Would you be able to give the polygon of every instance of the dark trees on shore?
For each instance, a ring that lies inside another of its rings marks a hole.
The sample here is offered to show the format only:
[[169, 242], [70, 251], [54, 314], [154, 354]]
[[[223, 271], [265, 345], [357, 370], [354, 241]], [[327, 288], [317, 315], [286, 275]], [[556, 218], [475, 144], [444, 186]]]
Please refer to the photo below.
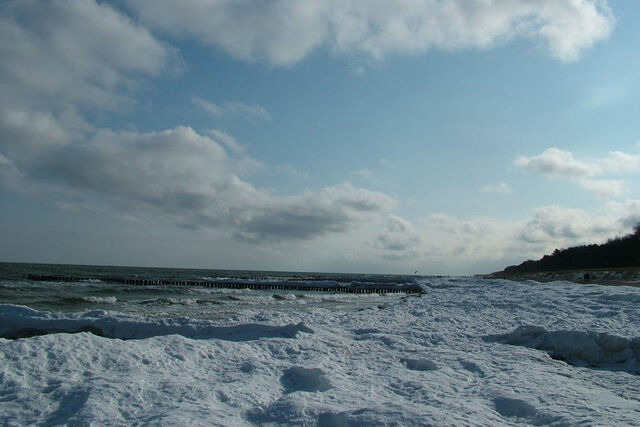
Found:
[[604, 268], [635, 267], [640, 266], [640, 223], [634, 229], [633, 233], [629, 235], [612, 239], [601, 245], [596, 244], [573, 247], [566, 249], [556, 250], [550, 255], [545, 255], [539, 261], [528, 260], [519, 265], [505, 268], [504, 273], [524, 273], [579, 269]]

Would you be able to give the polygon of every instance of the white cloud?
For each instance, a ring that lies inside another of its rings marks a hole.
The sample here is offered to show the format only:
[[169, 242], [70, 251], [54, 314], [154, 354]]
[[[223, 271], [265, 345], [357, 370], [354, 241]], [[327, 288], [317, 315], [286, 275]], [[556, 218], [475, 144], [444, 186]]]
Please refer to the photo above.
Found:
[[502, 182], [495, 184], [488, 184], [481, 188], [481, 191], [485, 193], [496, 194], [500, 194], [507, 195], [512, 194], [512, 190], [506, 183]]
[[115, 110], [132, 104], [131, 93], [136, 90], [140, 77], [153, 76], [165, 69], [173, 56], [172, 51], [152, 36], [149, 32], [106, 4], [79, 0], [59, 0], [47, 1], [25, 0], [12, 2], [3, 2], [0, 6], [0, 132], [0, 151], [13, 161], [18, 170], [30, 162], [36, 162], [45, 147], [61, 146], [82, 139], [86, 133], [93, 131], [93, 125], [86, 121], [83, 114], [89, 111]]
[[579, 181], [580, 185], [584, 188], [592, 192], [602, 199], [608, 199], [620, 197], [627, 192], [626, 184], [624, 180], [602, 179], [597, 180], [591, 179], [584, 179]]
[[575, 160], [571, 152], [561, 150], [557, 148], [549, 148], [540, 155], [532, 157], [519, 156], [514, 162], [519, 167], [546, 175], [557, 176], [572, 178], [580, 178], [593, 176], [599, 172], [597, 166], [595, 165]]
[[98, 206], [102, 204], [150, 219], [159, 218], [194, 228], [209, 229], [227, 233], [239, 239], [264, 242], [293, 239], [306, 240], [326, 234], [345, 231], [394, 207], [395, 201], [384, 194], [355, 187], [347, 183], [296, 196], [280, 197], [255, 187], [241, 178], [240, 163], [229, 156], [222, 146], [210, 138], [200, 135], [188, 127], [179, 127], [165, 131], [145, 133], [99, 130], [91, 139], [42, 151], [40, 158], [23, 168], [31, 180], [37, 180], [53, 194], [94, 196]]
[[412, 224], [405, 219], [391, 215], [381, 227], [367, 255], [373, 258], [383, 258], [405, 270], [417, 269], [432, 272], [463, 272], [476, 273], [493, 266], [494, 270], [501, 270], [509, 264], [518, 263], [528, 259], [537, 259], [555, 249], [584, 244], [602, 243], [611, 238], [628, 234], [640, 221], [640, 200], [627, 200], [623, 202], [609, 202], [600, 209], [592, 212], [556, 206], [546, 206], [535, 210], [529, 219], [507, 221], [502, 219], [482, 217], [458, 218], [442, 214], [432, 214]]
[[525, 247], [529, 247], [538, 257], [556, 248], [563, 248], [583, 244], [602, 243], [611, 238], [627, 234], [632, 231], [633, 227], [640, 222], [640, 200], [628, 200], [623, 202], [610, 202], [598, 211], [590, 212], [580, 209], [572, 209], [555, 206], [550, 206], [537, 209], [532, 219], [523, 224], [517, 234], [517, 238]]
[[263, 107], [259, 105], [251, 105], [239, 102], [231, 102], [226, 104], [226, 109], [232, 113], [241, 114], [249, 117], [254, 118], [270, 121], [272, 117], [270, 113]]
[[216, 116], [221, 116], [224, 112], [223, 107], [195, 96], [191, 98], [191, 102], [205, 111]]
[[[355, 187], [348, 183], [308, 192], [298, 196], [280, 197], [247, 182], [242, 176], [262, 167], [260, 162], [247, 156], [233, 137], [216, 129], [204, 137], [185, 125], [158, 132], [139, 133], [97, 128], [85, 120], [87, 113], [107, 111], [133, 104], [131, 96], [144, 76], [153, 76], [165, 69], [172, 56], [171, 49], [159, 42], [146, 30], [107, 4], [81, 0], [4, 2], [0, 7], [0, 133], [0, 170], [4, 185], [40, 190], [63, 206], [79, 206], [86, 210], [99, 209], [126, 213], [149, 220], [158, 219], [193, 228], [212, 230], [239, 238], [272, 241], [287, 239], [303, 240], [350, 229], [393, 207], [394, 200], [382, 194]], [[271, 116], [263, 107], [235, 102], [226, 103], [221, 107], [196, 98], [193, 102], [213, 113], [234, 114], [267, 120]]]
[[605, 1], [585, 0], [513, 0], [506, 3], [480, 0], [436, 0], [402, 1], [382, 0], [363, 2], [355, 0], [304, 1], [278, 0], [267, 2], [244, 0], [221, 0], [217, 1], [191, 0], [177, 3], [170, 0], [145, 1], [141, 0], [129, 0], [128, 4], [145, 21], [163, 30], [179, 36], [192, 36], [244, 60], [262, 60], [279, 65], [291, 65], [299, 61], [315, 49], [324, 46], [335, 52], [343, 54], [362, 54], [377, 59], [393, 53], [421, 53], [433, 48], [447, 50], [476, 48], [481, 50], [520, 36], [543, 41], [554, 56], [564, 61], [574, 61], [581, 52], [609, 35], [614, 25], [614, 20]]
[[[175, 53], [143, 27], [107, 3], [88, 0], [21, 1], [0, 4], [0, 172], [3, 184], [20, 182], [42, 189], [64, 209], [77, 207], [90, 211], [111, 210], [147, 221], [155, 219], [193, 228], [216, 231], [243, 241], [259, 242], [288, 241], [307, 242], [334, 238], [336, 258], [362, 250], [360, 259], [392, 259], [415, 268], [419, 262], [450, 271], [468, 270], [473, 263], [540, 251], [545, 245], [570, 242], [584, 232], [585, 239], [623, 230], [640, 217], [640, 202], [630, 201], [607, 205], [608, 213], [594, 216], [553, 210], [539, 211], [531, 223], [532, 239], [518, 239], [521, 223], [508, 223], [488, 218], [458, 219], [435, 214], [415, 224], [389, 213], [397, 203], [392, 197], [345, 183], [291, 196], [281, 196], [247, 182], [246, 175], [262, 165], [248, 156], [234, 137], [216, 129], [203, 136], [185, 125], [158, 132], [127, 132], [102, 129], [87, 121], [90, 114], [119, 109], [134, 104], [133, 95], [144, 80], [167, 69]], [[544, 39], [556, 55], [568, 61], [596, 40], [604, 38], [612, 23], [607, 11], [595, 7], [593, 2], [573, 0], [535, 2], [519, 0], [508, 3], [444, 1], [400, 2], [298, 2], [278, 0], [260, 3], [219, 1], [208, 3], [136, 3], [143, 19], [176, 33], [191, 34], [238, 57], [292, 65], [320, 45], [343, 54], [364, 54], [376, 59], [395, 52], [420, 52], [430, 49], [485, 48], [518, 35]], [[590, 164], [570, 158], [568, 169], [561, 154], [550, 168], [561, 176], [578, 176], [604, 194], [616, 185], [595, 182], [594, 176], [618, 170], [636, 171], [639, 163], [636, 155], [614, 152], [598, 164], [598, 172], [580, 173], [576, 165]], [[230, 102], [220, 105], [195, 97], [193, 103], [213, 114], [236, 114], [269, 121], [270, 113], [261, 106]], [[548, 29], [566, 28], [566, 40]], [[359, 225], [382, 223], [375, 233]], [[381, 160], [382, 167], [393, 167], [388, 161]]]
[[219, 105], [195, 96], [191, 100], [193, 104], [199, 107], [207, 112], [216, 116], [221, 116], [227, 114], [233, 114], [242, 115], [246, 117], [270, 121], [272, 117], [270, 113], [263, 107], [259, 105], [251, 105], [239, 102], [228, 102], [223, 105]]
[[90, 0], [54, 0], [50, 1], [24, 0], [3, 3], [0, 10], [0, 76], [2, 80], [3, 104], [7, 104], [9, 99], [34, 109], [39, 107], [79, 105], [88, 107], [113, 108], [120, 106], [126, 101], [126, 92], [135, 87], [135, 78], [140, 75], [157, 75], [165, 66], [172, 52], [164, 44], [156, 40], [149, 32], [106, 4], [100, 4]]
[[553, 244], [557, 242], [575, 242], [579, 239], [587, 241], [593, 237], [598, 231], [607, 230], [612, 231], [615, 225], [613, 221], [606, 221], [606, 225], [601, 218], [589, 216], [585, 211], [578, 209], [570, 209], [557, 206], [550, 206], [537, 209], [533, 218], [524, 224], [518, 234], [518, 236], [523, 242], [531, 244], [542, 244], [546, 245]]
[[272, 166], [265, 168], [268, 172], [275, 174], [280, 174], [294, 176], [294, 177], [306, 179], [309, 178], [309, 174], [307, 171], [299, 169], [289, 164], [282, 164], [278, 165]]
[[601, 162], [601, 167], [604, 172], [636, 172], [640, 171], [640, 153], [630, 154], [618, 151], [611, 151]]
[[243, 154], [245, 151], [244, 147], [243, 147], [237, 142], [235, 138], [228, 134], [219, 130], [212, 129], [207, 132], [212, 138], [218, 142], [220, 142], [225, 145], [228, 149], [237, 154]]
[[379, 234], [377, 238], [377, 243], [382, 251], [381, 257], [392, 260], [396, 259], [401, 260], [406, 260], [419, 257], [420, 244], [421, 238], [410, 222], [405, 219], [395, 215], [389, 215], [386, 222], [384, 231]]
[[370, 191], [355, 187], [348, 182], [340, 185], [325, 188], [317, 192], [307, 192], [299, 196], [292, 196], [272, 199], [260, 207], [244, 212], [242, 222], [238, 228], [237, 234], [240, 238], [251, 241], [262, 242], [266, 240], [299, 239], [303, 240], [330, 233], [340, 233], [345, 232], [368, 219], [374, 219], [380, 213], [392, 209], [396, 203], [393, 199], [381, 193]]
[[612, 151], [602, 158], [590, 160], [576, 160], [571, 152], [553, 148], [549, 148], [539, 155], [531, 157], [520, 156], [513, 162], [516, 166], [551, 177], [560, 177], [572, 180], [601, 198], [614, 198], [619, 197], [627, 192], [627, 184], [624, 180], [595, 178], [597, 176], [618, 175], [624, 173], [634, 173], [640, 171], [640, 154], [630, 154], [619, 151]]
[[355, 170], [351, 172], [352, 174], [360, 177], [363, 178], [374, 181], [376, 180], [375, 175], [371, 170], [364, 168], [363, 169]]

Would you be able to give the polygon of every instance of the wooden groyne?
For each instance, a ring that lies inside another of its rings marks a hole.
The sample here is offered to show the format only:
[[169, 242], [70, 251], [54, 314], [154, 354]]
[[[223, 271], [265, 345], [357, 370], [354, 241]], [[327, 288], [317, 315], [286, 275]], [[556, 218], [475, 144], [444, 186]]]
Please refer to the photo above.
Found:
[[415, 294], [422, 293], [422, 289], [414, 285], [386, 286], [361, 284], [353, 285], [319, 286], [312, 281], [308, 283], [294, 282], [287, 282], [264, 283], [248, 281], [200, 280], [154, 279], [131, 278], [119, 277], [82, 277], [51, 275], [39, 275], [29, 274], [29, 280], [38, 281], [65, 282], [76, 282], [99, 281], [126, 285], [143, 286], [193, 286], [213, 288], [240, 289], [267, 290], [293, 290], [297, 291], [347, 293], [370, 294], [402, 293]]

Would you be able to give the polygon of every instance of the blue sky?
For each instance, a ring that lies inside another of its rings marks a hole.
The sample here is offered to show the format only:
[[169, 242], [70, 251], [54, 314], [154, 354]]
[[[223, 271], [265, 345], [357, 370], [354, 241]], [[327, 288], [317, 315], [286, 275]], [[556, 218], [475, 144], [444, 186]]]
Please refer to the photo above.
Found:
[[570, 245], [602, 241], [628, 232], [640, 219], [638, 176], [640, 169], [640, 86], [637, 79], [640, 5], [627, 1], [552, 0], [500, 2], [467, 1], [367, 2], [218, 1], [150, 2], [126, 0], [116, 2], [19, 0], [1, 3], [0, 128], [0, 261], [12, 261], [288, 270], [449, 273], [487, 272]]

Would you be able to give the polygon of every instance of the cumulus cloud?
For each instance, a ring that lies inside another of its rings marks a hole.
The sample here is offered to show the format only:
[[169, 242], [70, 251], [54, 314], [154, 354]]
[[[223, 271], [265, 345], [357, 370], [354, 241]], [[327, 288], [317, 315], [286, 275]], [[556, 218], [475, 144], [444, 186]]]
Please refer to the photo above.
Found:
[[502, 194], [507, 195], [512, 194], [512, 190], [506, 183], [502, 182], [495, 184], [488, 184], [482, 187], [481, 191], [485, 193], [496, 194]]
[[379, 258], [402, 265], [409, 269], [418, 267], [419, 270], [432, 272], [473, 271], [473, 263], [486, 263], [487, 261], [504, 259], [508, 242], [513, 240], [515, 224], [490, 218], [478, 217], [463, 219], [441, 214], [432, 214], [413, 223], [404, 218], [394, 215], [388, 215], [386, 221], [382, 223], [373, 242], [369, 247], [373, 248], [372, 257]]
[[539, 155], [530, 157], [520, 156], [514, 161], [515, 166], [547, 176], [565, 178], [575, 181], [584, 188], [603, 198], [614, 198], [619, 197], [627, 191], [627, 185], [625, 181], [620, 179], [604, 179], [595, 177], [616, 174], [640, 172], [640, 153], [629, 154], [619, 151], [612, 151], [602, 158], [590, 160], [576, 160], [571, 152], [555, 148], [549, 148]]
[[519, 167], [546, 175], [557, 176], [572, 178], [581, 178], [595, 175], [597, 172], [595, 165], [576, 160], [571, 152], [566, 151], [555, 148], [549, 148], [541, 154], [537, 156], [531, 157], [520, 156], [515, 160], [515, 164]]
[[361, 54], [377, 59], [393, 53], [420, 53], [433, 48], [447, 50], [477, 48], [483, 49], [517, 37], [523, 37], [544, 41], [553, 56], [563, 61], [574, 61], [581, 52], [609, 35], [614, 25], [614, 20], [606, 2], [591, 0], [514, 0], [507, 2], [491, 2], [480, 0], [440, 0], [402, 1], [382, 0], [366, 2], [354, 0], [303, 1], [277, 0], [268, 2], [244, 0], [221, 0], [217, 1], [191, 0], [178, 3], [168, 0], [149, 2], [141, 0], [129, 0], [128, 4], [143, 20], [160, 29], [178, 36], [194, 37], [244, 60], [262, 60], [279, 65], [293, 65], [314, 50], [322, 46], [340, 54]]
[[242, 226], [236, 235], [245, 240], [257, 241], [277, 239], [307, 239], [332, 232], [343, 232], [371, 216], [392, 209], [395, 205], [395, 200], [383, 194], [355, 187], [348, 182], [343, 184], [326, 188], [318, 192], [307, 192], [302, 195], [279, 198], [274, 198], [258, 208], [244, 213]]
[[216, 129], [212, 129], [208, 131], [208, 132], [211, 137], [217, 141], [225, 145], [228, 149], [237, 154], [244, 154], [245, 150], [236, 140], [234, 137], [222, 131]]
[[263, 107], [259, 105], [251, 105], [240, 102], [228, 102], [223, 105], [219, 105], [195, 96], [191, 100], [193, 104], [199, 107], [210, 114], [217, 116], [221, 116], [227, 114], [235, 114], [244, 116], [248, 118], [259, 119], [269, 121], [272, 119], [271, 114]]
[[[243, 176], [262, 166], [260, 162], [249, 157], [233, 137], [219, 130], [202, 135], [185, 125], [162, 131], [145, 133], [105, 129], [94, 126], [85, 117], [92, 112], [110, 111], [133, 104], [132, 96], [143, 78], [153, 76], [166, 69], [174, 53], [147, 30], [108, 4], [81, 0], [3, 2], [0, 7], [0, 117], [0, 171], [5, 185], [37, 188], [57, 200], [59, 206], [77, 206], [87, 210], [112, 210], [150, 219], [156, 218], [191, 228], [209, 229], [245, 240], [311, 239], [325, 234], [347, 230], [393, 207], [394, 201], [385, 195], [355, 187], [348, 183], [287, 197], [277, 196], [248, 182]], [[195, 98], [195, 103], [215, 114], [235, 114], [268, 120], [271, 115], [261, 106], [232, 102], [220, 106]]]
[[93, 131], [93, 125], [85, 119], [86, 112], [112, 110], [130, 105], [132, 101], [130, 94], [137, 89], [140, 78], [156, 75], [167, 67], [174, 55], [172, 50], [157, 40], [144, 28], [132, 22], [129, 18], [105, 4], [78, 0], [57, 0], [49, 1], [25, 0], [0, 4], [0, 131], [0, 151], [14, 162], [19, 170], [25, 162], [36, 161], [41, 154], [40, 147], [60, 146], [82, 139], [86, 133]]
[[94, 137], [80, 143], [50, 148], [26, 169], [32, 179], [42, 180], [44, 185], [53, 190], [90, 195], [132, 213], [149, 214], [194, 228], [225, 230], [238, 239], [256, 241], [273, 241], [293, 239], [306, 240], [329, 233], [346, 231], [371, 217], [391, 209], [395, 204], [394, 200], [383, 194], [355, 187], [346, 183], [297, 196], [279, 197], [253, 186], [241, 177], [237, 164], [219, 143], [186, 127], [178, 127], [160, 132], [142, 133], [99, 130]]
[[604, 172], [636, 172], [640, 171], [640, 153], [629, 154], [619, 151], [612, 151], [602, 160], [600, 166]]
[[410, 222], [403, 218], [395, 215], [389, 215], [386, 222], [384, 230], [378, 235], [377, 240], [378, 245], [382, 251], [382, 257], [387, 259], [396, 260], [415, 258], [419, 257], [421, 237]]
[[625, 181], [616, 179], [601, 179], [597, 180], [591, 179], [586, 179], [579, 181], [582, 187], [592, 192], [602, 199], [607, 199], [618, 198], [628, 191], [627, 189]]
[[535, 210], [529, 219], [509, 220], [485, 217], [460, 218], [442, 214], [432, 214], [413, 223], [391, 214], [379, 230], [373, 246], [377, 251], [372, 256], [381, 257], [406, 269], [418, 268], [432, 272], [477, 272], [493, 265], [495, 270], [503, 269], [507, 264], [519, 263], [527, 259], [537, 259], [557, 248], [564, 248], [581, 244], [602, 243], [613, 237], [627, 235], [640, 221], [640, 200], [628, 200], [621, 202], [609, 202], [600, 209], [592, 212], [581, 209], [575, 209], [558, 206], [546, 206]]
[[[284, 197], [250, 183], [246, 175], [261, 167], [230, 134], [215, 129], [203, 135], [184, 125], [157, 132], [120, 131], [100, 128], [89, 117], [135, 105], [135, 94], [149, 78], [171, 68], [176, 52], [110, 3], [87, 0], [21, 0], [0, 4], [0, 170], [2, 185], [28, 185], [42, 190], [63, 209], [110, 210], [144, 219], [157, 219], [187, 227], [214, 231], [242, 241], [306, 241], [341, 234], [335, 241], [357, 236], [367, 259], [390, 259], [416, 267], [416, 261], [436, 267], [447, 263], [446, 270], [459, 271], [472, 262], [537, 251], [544, 245], [573, 241], [583, 232], [589, 238], [623, 230], [640, 217], [640, 202], [630, 201], [607, 205], [608, 213], [593, 217], [585, 213], [543, 209], [527, 224], [529, 234], [523, 234], [522, 223], [509, 223], [487, 218], [459, 219], [435, 214], [415, 223], [389, 213], [397, 203], [389, 196], [346, 183]], [[431, 49], [486, 48], [518, 36], [543, 40], [555, 56], [570, 61], [609, 32], [614, 22], [607, 8], [586, 0], [489, 2], [481, 1], [356, 2], [352, 1], [303, 2], [280, 0], [266, 2], [230, 1], [173, 3], [161, 1], [130, 3], [144, 22], [175, 34], [196, 37], [239, 58], [290, 66], [321, 46], [339, 54], [380, 58], [393, 53], [419, 53]], [[606, 190], [597, 177], [615, 170], [636, 171], [640, 164], [637, 155], [613, 152], [597, 165], [595, 172], [580, 172], [580, 164], [593, 164], [555, 153], [556, 163], [541, 159], [522, 166], [540, 172], [550, 170], [561, 176], [576, 176], [604, 194]], [[234, 114], [269, 121], [270, 113], [261, 106], [234, 102], [218, 104], [196, 97], [192, 103], [214, 115]], [[381, 225], [373, 236], [371, 224]]]
[[634, 200], [628, 200], [624, 202], [610, 202], [598, 212], [590, 212], [580, 209], [572, 209], [556, 206], [550, 206], [537, 209], [533, 217], [520, 227], [517, 237], [522, 243], [542, 252], [551, 250], [552, 247], [565, 247], [582, 244], [601, 243], [615, 236], [619, 236], [629, 233], [640, 217], [640, 201]]
[[110, 108], [121, 106], [126, 99], [126, 92], [136, 85], [135, 77], [142, 75], [156, 75], [164, 68], [172, 51], [152, 36], [148, 31], [108, 5], [89, 0], [54, 0], [50, 1], [24, 0], [3, 3], [0, 7], [0, 74], [3, 94], [31, 108], [55, 105], [78, 105], [91, 107]]

